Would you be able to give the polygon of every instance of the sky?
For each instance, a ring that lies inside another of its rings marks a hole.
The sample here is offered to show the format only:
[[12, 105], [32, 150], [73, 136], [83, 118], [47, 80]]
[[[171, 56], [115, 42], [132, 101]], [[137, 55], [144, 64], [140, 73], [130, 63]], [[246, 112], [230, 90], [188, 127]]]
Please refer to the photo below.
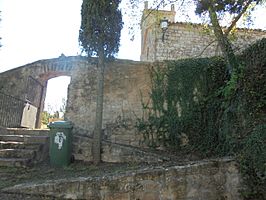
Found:
[[[0, 37], [2, 37], [1, 44], [3, 45], [0, 49], [0, 72], [43, 59], [47, 59], [59, 57], [62, 53], [67, 56], [79, 55], [81, 51], [79, 46], [78, 39], [81, 17], [80, 12], [82, 0], [0, 0], [1, 21], [0, 24]], [[124, 59], [139, 60], [140, 54], [140, 31], [135, 32], [135, 40], [131, 41], [126, 26], [130, 19], [124, 16], [123, 20], [125, 24], [121, 34], [121, 43], [120, 50], [117, 57]], [[60, 78], [48, 80], [48, 89], [46, 99], [46, 111], [48, 104], [54, 104], [57, 110], [60, 105], [63, 97], [66, 98], [67, 85], [70, 80], [66, 77], [58, 77]], [[264, 19], [266, 16], [266, 11], [264, 7], [257, 12], [253, 28], [260, 28], [266, 30], [266, 24]], [[122, 9], [122, 13], [126, 12], [125, 7], [125, 1], [123, 0], [121, 5]], [[139, 7], [143, 10], [143, 5]], [[136, 9], [136, 13], [141, 11]], [[62, 94], [58, 94], [59, 90]], [[59, 88], [55, 86], [60, 86]]]
[[[0, 49], [0, 72], [4, 71], [43, 59], [47, 59], [59, 57], [62, 53], [67, 56], [79, 55], [81, 51], [79, 46], [78, 39], [81, 18], [80, 13], [82, 0], [0, 0], [1, 21], [0, 24], [0, 34], [2, 47]], [[45, 110], [48, 110], [48, 104], [49, 106], [49, 110], [58, 110], [60, 106], [63, 97], [66, 98], [67, 86], [69, 83], [69, 77], [59, 77], [59, 78], [48, 80], [48, 87], [45, 104]], [[135, 41], [131, 41], [127, 29], [123, 29], [121, 35], [121, 43], [120, 50], [117, 57], [119, 58], [135, 60], [139, 60], [140, 54], [140, 34], [136, 33]]]
[[[0, 0], [1, 21], [0, 26], [0, 35], [2, 38], [1, 43], [3, 46], [0, 50], [0, 72], [29, 63], [42, 59], [46, 59], [58, 57], [63, 53], [67, 56], [80, 54], [80, 49], [78, 41], [78, 36], [81, 18], [80, 12], [82, 0]], [[120, 52], [119, 52], [118, 57], [128, 59], [139, 60], [140, 45], [136, 42], [131, 42], [129, 37], [127, 37], [127, 30], [124, 29], [122, 33]], [[124, 49], [132, 48], [133, 46], [135, 51], [128, 52]]]

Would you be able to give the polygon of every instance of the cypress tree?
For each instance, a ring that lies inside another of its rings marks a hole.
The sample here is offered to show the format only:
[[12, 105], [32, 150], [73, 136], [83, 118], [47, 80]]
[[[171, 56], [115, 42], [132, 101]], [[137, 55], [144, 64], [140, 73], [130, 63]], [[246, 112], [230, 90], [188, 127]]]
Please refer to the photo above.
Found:
[[79, 40], [82, 47], [88, 56], [94, 56], [98, 57], [97, 72], [97, 88], [96, 111], [95, 126], [93, 134], [93, 160], [96, 165], [100, 163], [101, 159], [101, 146], [102, 124], [103, 109], [104, 73], [105, 65], [107, 59], [113, 57], [119, 50], [121, 30], [123, 26], [122, 17], [121, 12], [118, 7], [121, 0], [83, 0], [81, 12], [81, 25], [79, 33]]

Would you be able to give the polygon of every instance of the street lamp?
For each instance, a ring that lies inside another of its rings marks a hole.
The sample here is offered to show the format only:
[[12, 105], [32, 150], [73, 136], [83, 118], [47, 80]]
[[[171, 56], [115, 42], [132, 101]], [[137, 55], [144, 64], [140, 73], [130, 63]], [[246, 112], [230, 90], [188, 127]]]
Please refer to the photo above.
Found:
[[160, 21], [160, 26], [162, 30], [163, 33], [162, 38], [162, 42], [164, 42], [164, 38], [166, 31], [168, 28], [168, 20], [165, 18]]

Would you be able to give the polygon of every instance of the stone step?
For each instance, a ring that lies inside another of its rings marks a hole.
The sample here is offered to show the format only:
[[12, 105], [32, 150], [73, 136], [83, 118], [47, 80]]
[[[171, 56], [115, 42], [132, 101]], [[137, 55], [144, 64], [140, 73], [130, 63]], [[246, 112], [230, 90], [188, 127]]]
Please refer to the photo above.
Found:
[[36, 151], [29, 149], [0, 149], [0, 158], [29, 158], [33, 159], [35, 156], [36, 155]]
[[0, 141], [0, 149], [32, 149], [39, 150], [41, 148], [42, 144], [38, 143], [26, 143], [22, 142], [10, 141]]
[[0, 135], [0, 141], [8, 141], [13, 142], [11, 141], [19, 142], [23, 142], [27, 144], [30, 143], [30, 144], [35, 143], [45, 143], [49, 141], [49, 136], [27, 135]]
[[44, 161], [48, 159], [49, 145], [49, 130], [33, 130], [18, 128], [2, 128], [0, 131], [0, 166], [13, 167], [27, 167], [32, 166], [37, 163]]
[[31, 165], [31, 161], [30, 159], [20, 158], [0, 158], [0, 166], [5, 167], [26, 167]]

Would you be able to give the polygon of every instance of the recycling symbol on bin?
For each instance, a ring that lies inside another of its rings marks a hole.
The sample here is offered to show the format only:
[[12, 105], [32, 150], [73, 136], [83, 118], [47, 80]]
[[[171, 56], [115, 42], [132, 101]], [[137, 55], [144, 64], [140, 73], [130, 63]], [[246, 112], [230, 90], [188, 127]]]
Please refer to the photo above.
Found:
[[66, 137], [64, 133], [62, 132], [57, 132], [55, 138], [54, 139], [54, 143], [57, 144], [58, 144], [58, 150], [61, 150], [64, 142], [65, 139], [66, 141]]

